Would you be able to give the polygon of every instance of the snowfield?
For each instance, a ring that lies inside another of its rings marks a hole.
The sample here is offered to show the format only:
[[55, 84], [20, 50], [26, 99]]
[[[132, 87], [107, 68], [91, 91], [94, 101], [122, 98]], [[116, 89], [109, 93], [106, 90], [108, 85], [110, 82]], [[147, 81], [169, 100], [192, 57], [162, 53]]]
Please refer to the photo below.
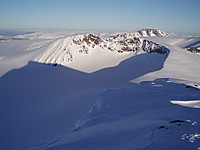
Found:
[[155, 150], [168, 149], [175, 150], [179, 149], [184, 150], [194, 150], [200, 149], [200, 78], [200, 71], [199, 67], [200, 61], [200, 55], [192, 51], [187, 51], [188, 47], [192, 49], [197, 47], [200, 41], [200, 37], [176, 37], [162, 31], [154, 29], [143, 29], [139, 31], [130, 33], [95, 33], [59, 31], [44, 31], [30, 32], [9, 36], [0, 36], [0, 116], [1, 120], [0, 129], [0, 148], [6, 150], [103, 150]]
[[[200, 93], [194, 89], [188, 89], [184, 84], [168, 83], [164, 80], [157, 80], [150, 82], [143, 82], [139, 84], [134, 84], [123, 88], [115, 89], [110, 89], [102, 93], [87, 115], [77, 122], [76, 127], [72, 133], [62, 138], [57, 138], [58, 141], [53, 145], [46, 145], [46, 149], [51, 150], [59, 150], [70, 149], [74, 150], [79, 149], [96, 150], [107, 149], [105, 150], [114, 149], [120, 150], [123, 149], [153, 149], [157, 150], [164, 149], [196, 149], [199, 145], [199, 139], [197, 138], [192, 142], [188, 139], [183, 139], [184, 135], [190, 135], [198, 133], [200, 128], [199, 122], [199, 111], [194, 109], [189, 109], [170, 104], [170, 98], [180, 98], [184, 99], [188, 97], [194, 98], [198, 98]], [[185, 118], [192, 119], [189, 121]], [[160, 85], [158, 86], [151, 86], [153, 85]]]

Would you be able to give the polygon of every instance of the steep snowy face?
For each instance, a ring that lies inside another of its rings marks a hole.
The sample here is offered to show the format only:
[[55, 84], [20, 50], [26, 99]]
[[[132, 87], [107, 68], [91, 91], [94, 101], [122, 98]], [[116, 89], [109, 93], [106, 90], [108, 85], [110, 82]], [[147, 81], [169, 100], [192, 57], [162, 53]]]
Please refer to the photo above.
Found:
[[[164, 47], [151, 41], [146, 40], [135, 37], [131, 38], [132, 39], [127, 38], [123, 40], [116, 40], [115, 38], [103, 39], [99, 36], [94, 34], [85, 34], [81, 35], [78, 35], [65, 38], [59, 39], [50, 44], [48, 48], [37, 58], [37, 61], [42, 63], [56, 65], [61, 65], [68, 66], [73, 65], [77, 67], [77, 66], [90, 65], [95, 62], [96, 64], [100, 62], [97, 61], [97, 57], [101, 58], [101, 64], [103, 61], [110, 62], [107, 60], [112, 59], [118, 59], [117, 63], [132, 56], [137, 54], [155, 52], [161, 54], [165, 54], [168, 50]], [[101, 68], [105, 67], [102, 66]], [[114, 62], [113, 60], [112, 63]], [[91, 63], [86, 63], [89, 62]]]
[[131, 33], [127, 33], [119, 34], [111, 38], [115, 38], [113, 39], [117, 40], [132, 39], [136, 37], [171, 37], [169, 34], [163, 31], [155, 29], [141, 29], [141, 30]]

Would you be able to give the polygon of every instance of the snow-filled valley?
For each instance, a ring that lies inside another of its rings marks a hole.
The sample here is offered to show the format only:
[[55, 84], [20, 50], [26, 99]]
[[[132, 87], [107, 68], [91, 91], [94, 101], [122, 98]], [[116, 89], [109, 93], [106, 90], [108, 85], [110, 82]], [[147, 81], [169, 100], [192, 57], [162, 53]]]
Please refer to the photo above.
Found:
[[168, 149], [175, 150], [179, 149], [184, 150], [196, 150], [200, 149], [200, 75], [200, 56], [198, 52], [200, 37], [173, 36], [160, 30], [152, 29], [142, 29], [142, 30], [130, 33], [99, 33], [63, 31], [46, 32], [42, 31], [31, 32], [10, 36], [0, 35], [0, 116], [1, 120], [0, 129], [0, 148], [6, 150], [109, 150], [113, 149], [118, 150], [155, 150]]

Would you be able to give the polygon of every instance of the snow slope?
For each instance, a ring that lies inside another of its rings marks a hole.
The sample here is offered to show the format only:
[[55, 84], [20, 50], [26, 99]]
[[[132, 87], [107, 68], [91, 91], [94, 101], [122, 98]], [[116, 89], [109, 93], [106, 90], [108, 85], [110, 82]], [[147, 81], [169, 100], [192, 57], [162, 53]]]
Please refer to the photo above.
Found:
[[[71, 32], [70, 30], [69, 32], [65, 31], [45, 31], [25, 32], [20, 32], [18, 33], [17, 31], [12, 34], [11, 30], [10, 32], [4, 34], [6, 38], [0, 42], [0, 76], [4, 75], [7, 72], [12, 70], [13, 69], [19, 68], [24, 66], [29, 63], [28, 62], [33, 60], [46, 49], [47, 49], [48, 45], [58, 38], [64, 37], [77, 34], [77, 31]], [[29, 52], [32, 51], [34, 52]]]
[[[154, 53], [144, 53], [128, 59], [124, 61], [115, 67], [103, 69], [93, 73], [85, 73], [72, 69], [61, 66], [49, 66], [34, 62], [31, 62], [22, 68], [11, 71], [0, 78], [0, 92], [1, 96], [0, 115], [2, 124], [0, 124], [0, 131], [1, 133], [0, 138], [4, 140], [0, 142], [1, 147], [8, 150], [19, 149], [25, 149], [36, 145], [52, 137], [70, 132], [74, 127], [74, 123], [85, 114], [86, 114], [101, 92], [105, 89], [121, 86], [134, 78], [136, 78], [150, 72], [161, 69], [166, 58], [165, 55]], [[140, 65], [144, 67], [137, 67]]]
[[[125, 39], [122, 41], [117, 41], [114, 38], [104, 39], [97, 35], [93, 34], [82, 34], [78, 35], [74, 35], [63, 38], [56, 39], [52, 40], [45, 39], [39, 39], [36, 37], [30, 39], [24, 40], [20, 39], [7, 41], [0, 44], [0, 55], [1, 61], [0, 68], [1, 66], [0, 75], [2, 75], [12, 69], [21, 67], [31, 61], [41, 62], [42, 63], [56, 65], [62, 65], [68, 67], [85, 72], [90, 73], [104, 68], [116, 66], [122, 61], [135, 55], [143, 53], [155, 52], [160, 53], [165, 53], [167, 52], [166, 48], [161, 45], [154, 43], [151, 41], [141, 39], [134, 37], [131, 39]], [[29, 33], [21, 36], [25, 36], [27, 35], [33, 37], [29, 34], [37, 34], [35, 33]], [[28, 60], [27, 58], [23, 56], [28, 56]], [[14, 63], [11, 63], [11, 59]], [[29, 52], [34, 51], [36, 52]], [[22, 37], [20, 38], [26, 38]]]
[[[36, 145], [52, 137], [70, 132], [74, 127], [74, 123], [85, 114], [86, 114], [99, 95], [104, 89], [120, 86], [128, 82], [134, 78], [136, 78], [150, 72], [161, 69], [168, 53], [161, 54], [156, 52], [154, 53], [148, 53], [142, 51], [142, 52], [121, 62], [118, 66], [102, 69], [92, 73], [86, 73], [82, 72], [62, 66], [50, 66], [35, 62], [30, 62], [24, 67], [10, 71], [0, 78], [0, 92], [2, 99], [1, 98], [0, 112], [3, 124], [0, 124], [1, 139], [3, 139], [0, 143], [1, 147], [7, 150], [20, 149], [26, 149]], [[12, 64], [19, 63], [18, 60], [22, 63], [26, 63], [26, 60], [30, 60], [42, 55], [48, 51], [49, 53], [49, 47], [52, 48], [52, 44], [58, 43], [62, 48], [63, 44], [61, 41], [66, 39], [59, 39], [54, 42], [49, 43], [42, 48], [19, 54], [20, 57], [12, 58], [6, 62], [4, 58], [2, 61], [5, 67], [8, 62]], [[106, 50], [100, 49], [98, 57], [104, 61], [103, 57], [106, 56], [107, 61], [113, 60], [117, 58], [131, 53], [135, 54], [133, 51], [120, 53], [116, 51], [111, 51], [107, 49]], [[95, 64], [95, 59], [93, 58], [90, 65]], [[23, 61], [19, 59], [23, 56]], [[78, 63], [82, 63], [80, 60]], [[104, 52], [107, 50], [108, 53]], [[27, 56], [21, 55], [26, 54]], [[82, 55], [78, 53], [77, 55]], [[137, 67], [141, 65], [142, 67]]]
[[143, 82], [139, 84], [133, 84], [125, 87], [107, 90], [101, 94], [99, 98], [90, 110], [87, 115], [77, 122], [75, 130], [64, 137], [60, 138], [58, 137], [56, 142], [52, 144], [50, 142], [38, 147], [39, 148], [47, 150], [66, 150], [64, 149], [76, 150], [80, 149], [87, 150], [108, 150], [113, 149], [118, 150], [127, 149], [127, 150], [131, 149], [135, 150], [140, 149], [144, 150], [151, 149], [155, 150], [166, 149], [172, 149], [174, 150], [179, 149], [183, 150], [196, 149], [200, 146], [200, 139], [195, 135], [199, 135], [200, 128], [199, 119], [200, 111], [189, 108], [183, 108], [177, 105], [172, 105], [170, 102], [171, 99], [180, 99], [185, 100], [189, 98], [194, 99], [198, 99], [200, 96], [199, 90], [188, 88], [183, 84], [179, 84], [168, 82], [166, 78], [148, 82]]
[[62, 65], [68, 67], [85, 72], [90, 73], [104, 68], [111, 67], [118, 65], [122, 61], [133, 56], [143, 53], [150, 52], [155, 52], [163, 54], [167, 53], [169, 51], [164, 47], [162, 46], [147, 40], [142, 40], [138, 38], [135, 38], [131, 40], [128, 39], [123, 41], [117, 41], [114, 39], [109, 39], [103, 40], [100, 36], [93, 34], [84, 34], [82, 35], [78, 35], [60, 39], [54, 42], [39, 56], [34, 60], [41, 63], [57, 65]]
[[[199, 75], [200, 71], [198, 67], [199, 61], [199, 56], [188, 52], [175, 44], [183, 45], [185, 41], [190, 44], [187, 39], [183, 38], [182, 43], [177, 39], [172, 39], [164, 40], [167, 38], [149, 38], [163, 45], [170, 49], [170, 53], [164, 64], [163, 68], [155, 72], [148, 73], [143, 76], [138, 77], [141, 83], [128, 85], [128, 87], [122, 88], [110, 89], [103, 92], [92, 108], [90, 110], [87, 115], [77, 122], [74, 132], [61, 138], [56, 139], [55, 143], [51, 144], [52, 140], [38, 147], [39, 148], [48, 150], [81, 149], [89, 150], [132, 149], [153, 149], [157, 150], [164, 149], [181, 149], [185, 150], [192, 149], [200, 149], [199, 131], [200, 127], [199, 123], [199, 110], [195, 110], [190, 108], [184, 108], [180, 106], [172, 105], [171, 102], [180, 104], [184, 106], [194, 107], [197, 108], [198, 102], [192, 102], [187, 100], [198, 100], [200, 96], [199, 94], [200, 80]], [[173, 99], [182, 100], [182, 102], [172, 101]], [[191, 44], [197, 39], [190, 40]], [[174, 44], [165, 43], [174, 41]], [[193, 86], [184, 85], [186, 84], [189, 84]], [[141, 81], [148, 81], [150, 82], [141, 82]], [[162, 77], [162, 79], [157, 78]]]
[[[158, 78], [169, 78], [185, 80], [185, 81], [198, 82], [200, 81], [200, 75], [199, 77], [200, 71], [199, 66], [200, 62], [199, 55], [190, 52], [185, 50], [185, 48], [179, 47], [176, 44], [176, 39], [172, 38], [173, 39], [166, 40], [166, 38], [162, 39], [163, 38], [147, 38], [149, 39], [162, 45], [163, 45], [169, 49], [170, 49], [170, 53], [162, 69], [156, 72], [151, 73], [141, 77], [133, 81], [134, 82], [138, 82], [150, 80], [150, 81], [155, 79]], [[179, 41], [179, 45], [183, 45], [185, 42], [189, 45], [196, 42], [198, 39], [200, 42], [200, 38], [198, 38], [190, 39], [190, 42], [188, 42], [188, 39], [182, 38], [182, 42], [183, 44], [180, 43], [180, 39], [178, 37], [177, 41]], [[173, 43], [170, 41], [174, 41]]]
[[[0, 43], [0, 70], [2, 77], [0, 77], [0, 116], [1, 120], [0, 129], [0, 145], [1, 149], [10, 150], [16, 149], [25, 150], [77, 150], [81, 149], [90, 150], [130, 149], [141, 150], [153, 149], [158, 150], [163, 149], [182, 150], [197, 149], [200, 147], [199, 133], [200, 129], [199, 121], [199, 109], [193, 107], [198, 106], [200, 82], [198, 66], [200, 62], [199, 55], [186, 51], [185, 47], [195, 44], [200, 39], [197, 37], [144, 37], [140, 38], [134, 37], [121, 39], [111, 38], [103, 38], [95, 34], [80, 34], [52, 40], [43, 39], [13, 40]], [[6, 46], [13, 45], [5, 51]], [[18, 43], [18, 49], [14, 50]], [[172, 104], [171, 102], [179, 104], [179, 105]]]

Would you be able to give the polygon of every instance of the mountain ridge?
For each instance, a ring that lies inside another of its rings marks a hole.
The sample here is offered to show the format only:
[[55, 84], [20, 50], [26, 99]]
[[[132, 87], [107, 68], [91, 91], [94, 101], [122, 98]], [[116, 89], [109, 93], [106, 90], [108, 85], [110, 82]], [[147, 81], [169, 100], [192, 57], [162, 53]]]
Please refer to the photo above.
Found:
[[163, 31], [151, 28], [144, 28], [140, 30], [137, 30], [139, 31], [129, 33], [127, 32], [119, 34], [116, 34], [118, 35], [111, 37], [114, 38], [116, 40], [132, 39], [134, 37], [171, 37], [171, 35]]
[[[106, 55], [106, 57], [110, 58], [109, 54], [110, 55], [114, 55], [111, 57], [121, 57], [126, 56], [126, 58], [129, 57], [139, 54], [146, 53], [152, 53], [165, 54], [169, 51], [168, 50], [167, 48], [161, 45], [156, 43], [149, 40], [143, 39], [136, 37], [132, 37], [130, 40], [129, 38], [122, 40], [116, 40], [115, 37], [111, 38], [104, 39], [98, 35], [93, 33], [87, 33], [89, 34], [85, 34], [70, 36], [65, 38], [61, 38], [51, 43], [47, 49], [36, 59], [38, 62], [46, 64], [59, 65], [69, 66], [71, 62], [72, 63], [77, 62], [81, 59], [86, 62], [88, 59], [92, 59], [93, 55], [97, 55], [94, 53], [98, 53], [98, 57], [102, 57], [99, 55]], [[94, 61], [95, 63], [95, 57], [94, 59], [93, 57]]]

